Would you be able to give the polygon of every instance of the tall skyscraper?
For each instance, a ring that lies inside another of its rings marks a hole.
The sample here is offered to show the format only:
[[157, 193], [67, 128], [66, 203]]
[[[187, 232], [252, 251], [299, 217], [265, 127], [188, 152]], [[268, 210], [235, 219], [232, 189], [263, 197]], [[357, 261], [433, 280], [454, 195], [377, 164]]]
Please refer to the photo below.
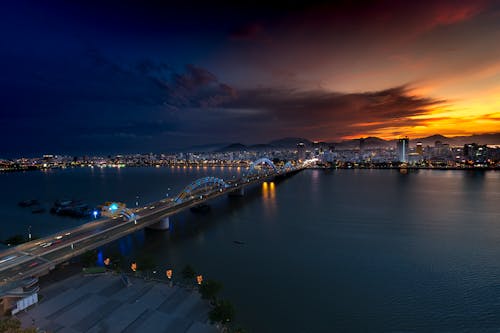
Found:
[[408, 136], [404, 138], [398, 139], [397, 144], [397, 149], [399, 161], [404, 163], [408, 162], [409, 141], [409, 140]]
[[423, 155], [423, 147], [422, 142], [417, 142], [416, 147], [416, 153], [421, 156]]
[[304, 143], [298, 143], [297, 146], [297, 154], [298, 160], [304, 161], [306, 156], [306, 148]]

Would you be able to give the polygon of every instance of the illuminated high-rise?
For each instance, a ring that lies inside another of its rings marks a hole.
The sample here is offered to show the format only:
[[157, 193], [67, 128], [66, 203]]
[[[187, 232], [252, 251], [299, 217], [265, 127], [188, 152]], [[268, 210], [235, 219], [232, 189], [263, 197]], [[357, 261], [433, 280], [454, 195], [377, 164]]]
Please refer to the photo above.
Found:
[[407, 137], [399, 139], [398, 139], [397, 143], [397, 147], [398, 159], [400, 162], [406, 163], [408, 160], [409, 142], [409, 138]]
[[306, 148], [304, 143], [300, 143], [298, 144], [297, 145], [297, 154], [298, 160], [303, 161], [305, 160], [306, 156]]

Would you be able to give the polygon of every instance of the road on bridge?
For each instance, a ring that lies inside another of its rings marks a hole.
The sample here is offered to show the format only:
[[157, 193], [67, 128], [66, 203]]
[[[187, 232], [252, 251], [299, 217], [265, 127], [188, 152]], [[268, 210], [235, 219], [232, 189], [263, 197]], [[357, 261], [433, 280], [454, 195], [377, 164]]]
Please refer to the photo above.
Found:
[[228, 193], [241, 190], [247, 186], [268, 180], [277, 176], [283, 176], [300, 171], [305, 167], [303, 166], [271, 173], [259, 174], [241, 179], [226, 182], [224, 187], [220, 187], [220, 184], [206, 185], [196, 191], [183, 192], [183, 200], [175, 199], [164, 199], [142, 207], [131, 210], [134, 215], [127, 219], [122, 215], [93, 221], [72, 229], [67, 230], [8, 249], [0, 253], [0, 287], [14, 281], [43, 274], [53, 269], [55, 265], [66, 261], [87, 251], [91, 250], [141, 229], [152, 225], [165, 218], [191, 207], [199, 205], [207, 201]]

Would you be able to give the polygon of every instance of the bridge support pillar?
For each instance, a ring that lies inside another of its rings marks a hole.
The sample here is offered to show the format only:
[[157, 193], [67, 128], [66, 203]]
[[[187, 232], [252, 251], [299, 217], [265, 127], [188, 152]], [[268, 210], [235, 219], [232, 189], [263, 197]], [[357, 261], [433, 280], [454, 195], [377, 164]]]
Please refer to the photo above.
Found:
[[165, 217], [167, 218], [164, 218], [158, 222], [147, 227], [147, 228], [155, 230], [169, 230], [170, 228], [170, 224], [169, 217]]
[[233, 197], [240, 197], [244, 196], [245, 192], [243, 187], [240, 188], [235, 190], [228, 193], [228, 196]]

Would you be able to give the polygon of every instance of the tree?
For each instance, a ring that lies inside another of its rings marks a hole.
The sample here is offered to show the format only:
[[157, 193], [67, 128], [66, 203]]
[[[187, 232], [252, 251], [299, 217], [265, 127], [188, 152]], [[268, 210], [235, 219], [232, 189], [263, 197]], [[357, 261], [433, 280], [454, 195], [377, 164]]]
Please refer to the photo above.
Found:
[[81, 255], [81, 260], [82, 264], [86, 267], [95, 266], [95, 265], [97, 261], [97, 251], [95, 250], [90, 250]]
[[209, 313], [209, 318], [211, 322], [215, 322], [223, 324], [227, 324], [231, 322], [233, 320], [235, 311], [233, 306], [229, 301], [225, 300], [219, 300], [221, 301], [217, 301], [214, 307]]
[[199, 290], [203, 299], [207, 299], [211, 300], [215, 302], [217, 294], [222, 288], [222, 284], [216, 281], [212, 280], [206, 280], [208, 281], [202, 283], [199, 288]]
[[155, 269], [156, 268], [156, 264], [152, 257], [144, 255], [145, 256], [141, 256], [137, 261], [138, 266], [138, 270], [146, 272], [149, 279], [149, 272]]
[[240, 327], [232, 329], [228, 332], [233, 333], [245, 333], [249, 332], [245, 329]]
[[35, 333], [37, 332], [36, 328], [30, 328], [22, 329], [21, 327], [21, 323], [18, 319], [10, 317], [8, 317], [0, 320], [0, 333]]
[[111, 262], [110, 265], [111, 269], [115, 270], [117, 272], [121, 272], [122, 270], [122, 265], [125, 261], [123, 256], [119, 253], [112, 253], [109, 257]]
[[4, 240], [2, 243], [9, 246], [13, 246], [21, 244], [27, 242], [27, 240], [23, 235], [17, 234], [16, 234]]
[[186, 265], [183, 269], [181, 275], [182, 273], [182, 277], [187, 280], [192, 279], [194, 279], [196, 275], [196, 272], [190, 265]]

